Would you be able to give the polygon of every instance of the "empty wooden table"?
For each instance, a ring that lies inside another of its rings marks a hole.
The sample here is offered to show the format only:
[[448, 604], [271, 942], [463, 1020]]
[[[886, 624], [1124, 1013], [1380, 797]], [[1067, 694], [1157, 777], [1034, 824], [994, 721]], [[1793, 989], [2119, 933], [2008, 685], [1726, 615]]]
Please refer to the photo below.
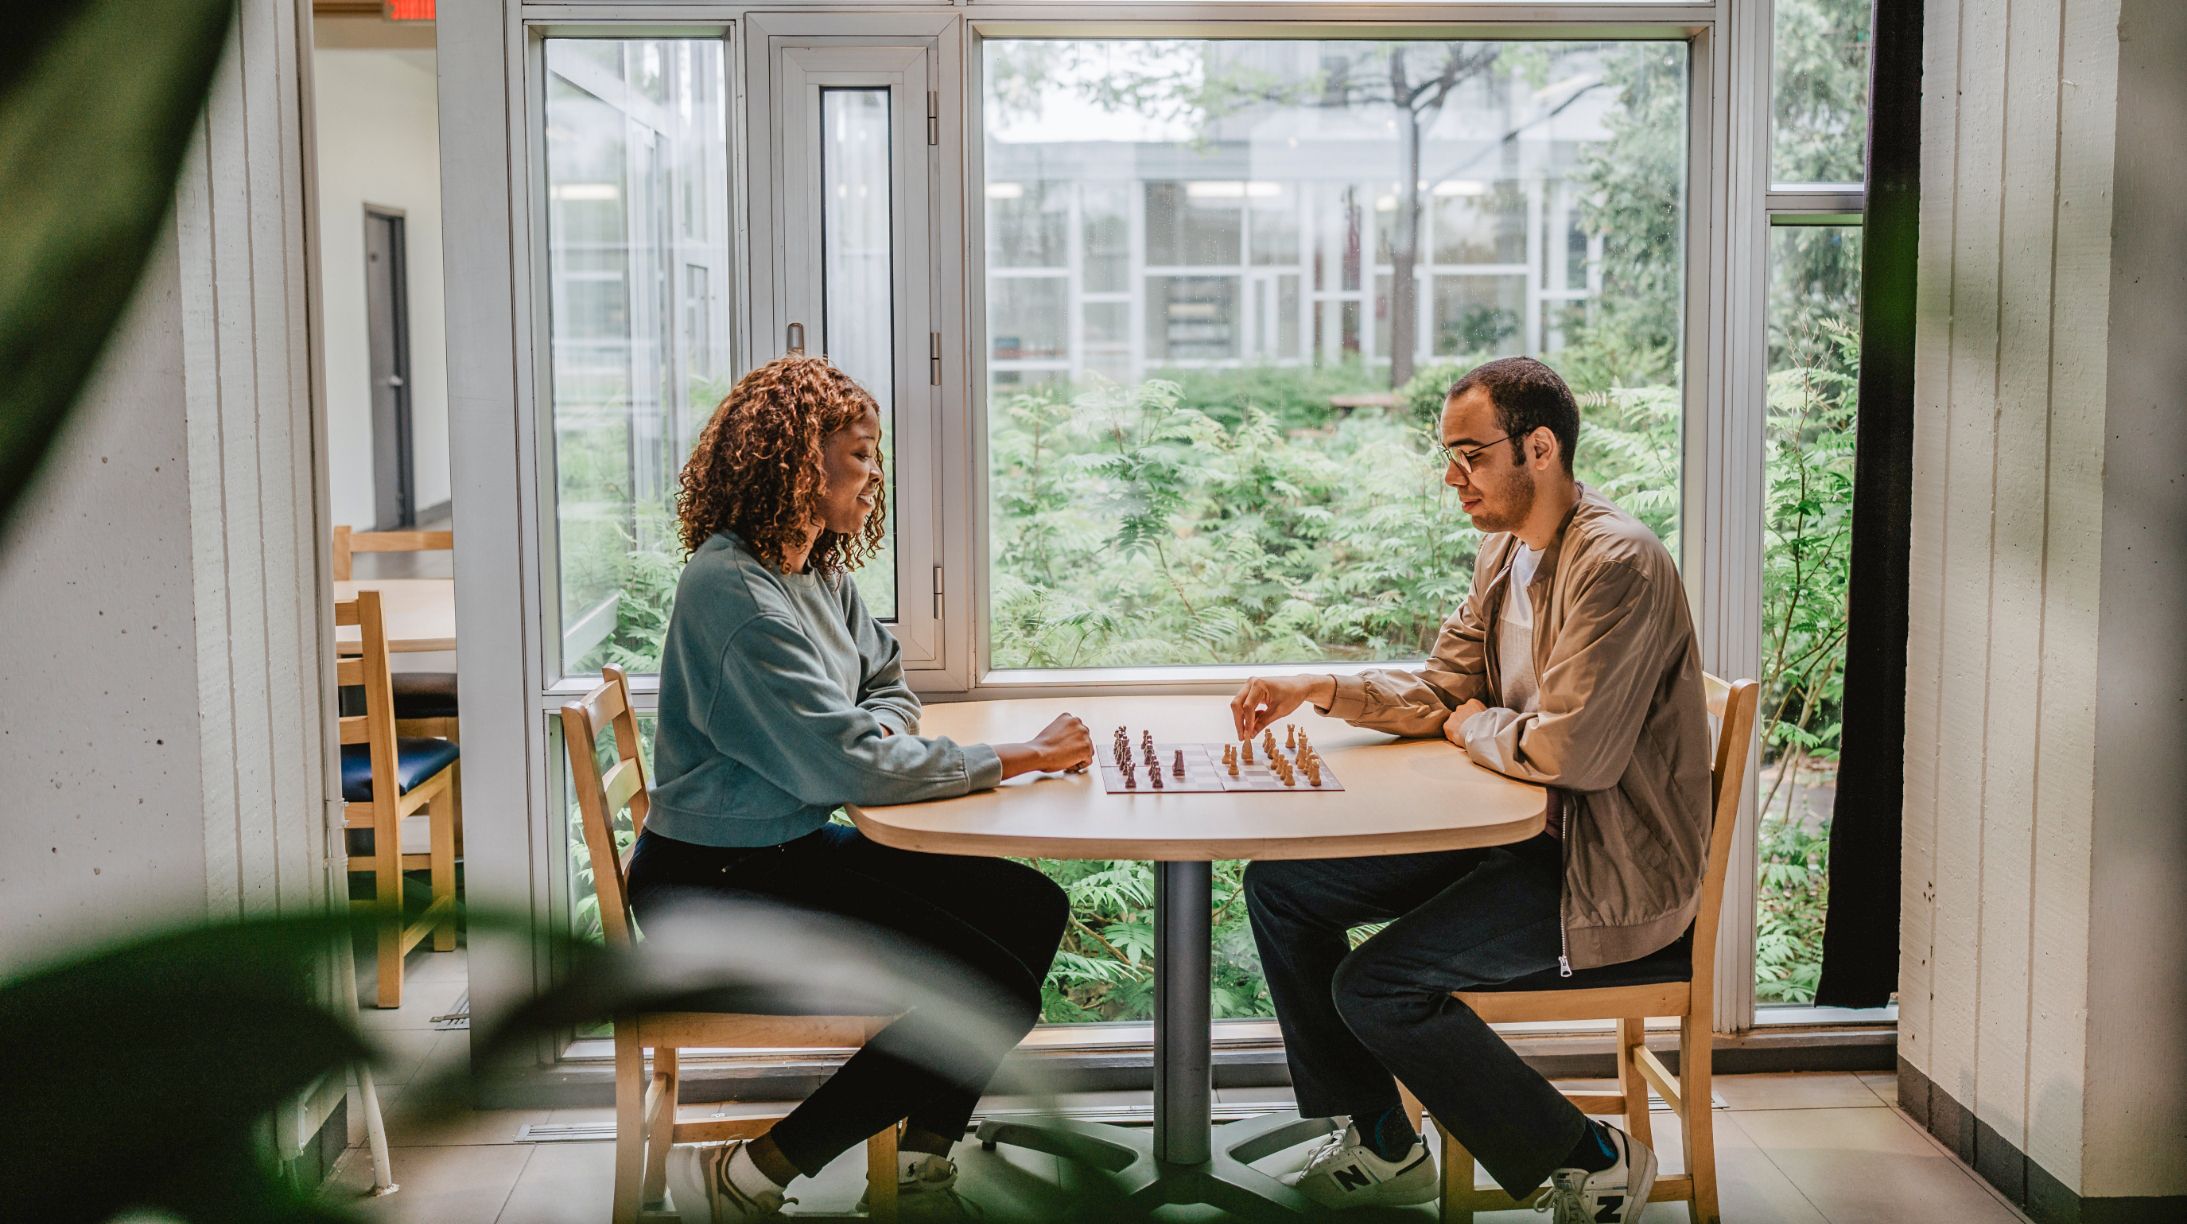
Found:
[[[1318, 1124], [1282, 1114], [1211, 1128], [1210, 899], [1213, 860], [1332, 858], [1459, 849], [1524, 841], [1544, 829], [1546, 791], [1475, 766], [1461, 750], [1442, 740], [1402, 740], [1354, 728], [1304, 709], [1288, 720], [1304, 728], [1344, 790], [1271, 793], [1105, 792], [1097, 773], [1018, 777], [991, 791], [946, 801], [849, 809], [862, 833], [883, 845], [935, 853], [1089, 859], [1139, 859], [1157, 863], [1154, 1134], [1086, 1124], [988, 1122], [980, 1137], [1047, 1151], [1105, 1168], [1138, 1208], [1202, 1202], [1248, 1216], [1307, 1214], [1311, 1203], [1247, 1163], [1321, 1132]], [[1222, 697], [1024, 698], [929, 705], [921, 732], [973, 743], [1024, 739], [1065, 709], [1088, 722], [1098, 753], [1107, 751], [1114, 728], [1125, 726], [1135, 746], [1143, 729], [1168, 742], [1223, 742], [1231, 736], [1231, 713]]]
[[[420, 652], [456, 650], [454, 580], [450, 578], [404, 578], [338, 581], [333, 584], [335, 601], [353, 600], [360, 590], [380, 591], [388, 647], [391, 652]], [[357, 629], [350, 627], [337, 630], [337, 645], [345, 654], [356, 649]]]

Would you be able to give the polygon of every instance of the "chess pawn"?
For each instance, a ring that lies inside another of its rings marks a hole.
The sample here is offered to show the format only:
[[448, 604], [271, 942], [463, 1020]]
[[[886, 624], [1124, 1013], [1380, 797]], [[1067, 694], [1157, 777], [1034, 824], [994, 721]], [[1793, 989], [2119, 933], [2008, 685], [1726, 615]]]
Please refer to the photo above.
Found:
[[1127, 770], [1123, 776], [1124, 789], [1133, 790], [1137, 788], [1136, 774]]
[[1251, 765], [1255, 763], [1252, 741], [1248, 740], [1243, 742], [1242, 749], [1242, 759], [1244, 764]]
[[1159, 769], [1155, 769], [1150, 771], [1151, 788], [1159, 790], [1164, 788], [1163, 775]]
[[1239, 776], [1239, 764], [1234, 754], [1226, 761], [1228, 774], [1230, 777], [1235, 778]]
[[1186, 768], [1181, 748], [1175, 751], [1173, 762], [1173, 775], [1182, 780], [1186, 775]]

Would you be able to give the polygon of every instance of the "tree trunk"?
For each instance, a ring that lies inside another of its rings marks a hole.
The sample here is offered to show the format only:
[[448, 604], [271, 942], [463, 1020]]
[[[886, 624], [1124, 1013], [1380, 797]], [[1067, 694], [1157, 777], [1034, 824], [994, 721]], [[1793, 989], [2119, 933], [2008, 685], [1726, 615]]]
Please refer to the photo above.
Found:
[[1402, 150], [1396, 219], [1390, 238], [1392, 272], [1389, 325], [1391, 389], [1401, 388], [1413, 378], [1419, 302], [1416, 272], [1422, 223], [1421, 166], [1424, 117], [1410, 107], [1402, 107], [1406, 126]]

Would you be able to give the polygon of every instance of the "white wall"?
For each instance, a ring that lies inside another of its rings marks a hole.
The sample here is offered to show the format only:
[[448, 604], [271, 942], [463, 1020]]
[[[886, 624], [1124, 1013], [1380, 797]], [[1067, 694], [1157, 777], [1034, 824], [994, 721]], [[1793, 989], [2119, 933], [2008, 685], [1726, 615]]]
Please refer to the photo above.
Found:
[[96, 378], [0, 550], [0, 671], [18, 697], [0, 718], [0, 837], [0, 966], [19, 966], [159, 922], [314, 909], [328, 897], [327, 750], [321, 643], [327, 633], [320, 560], [325, 549], [315, 511], [296, 5], [288, 0], [245, 0], [158, 251]]
[[333, 522], [366, 527], [375, 519], [364, 251], [366, 205], [397, 209], [405, 215], [416, 504], [422, 510], [449, 500], [447, 398], [435, 54], [429, 50], [333, 49], [322, 46], [313, 54], [330, 490]]
[[[2181, 742], [2181, 606], [2187, 587], [2180, 436], [2181, 170], [2175, 151], [2187, 134], [2176, 78], [2181, 24], [2174, 0], [1929, 0], [1925, 36], [1921, 237], [1906, 762], [1900, 1052], [1914, 1068], [2072, 1191], [2093, 1198], [2187, 1193], [2187, 988], [2180, 807], [2187, 785]], [[2122, 13], [2170, 33], [2163, 50], [2121, 35]]]

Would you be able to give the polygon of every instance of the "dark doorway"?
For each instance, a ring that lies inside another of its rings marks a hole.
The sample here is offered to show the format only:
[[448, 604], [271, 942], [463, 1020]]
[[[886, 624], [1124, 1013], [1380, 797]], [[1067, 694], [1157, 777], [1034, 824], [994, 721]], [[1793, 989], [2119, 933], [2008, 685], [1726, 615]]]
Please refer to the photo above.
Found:
[[365, 212], [368, 357], [371, 386], [371, 403], [375, 529], [386, 530], [414, 526], [416, 513], [410, 371], [404, 217], [399, 211], [368, 207]]

